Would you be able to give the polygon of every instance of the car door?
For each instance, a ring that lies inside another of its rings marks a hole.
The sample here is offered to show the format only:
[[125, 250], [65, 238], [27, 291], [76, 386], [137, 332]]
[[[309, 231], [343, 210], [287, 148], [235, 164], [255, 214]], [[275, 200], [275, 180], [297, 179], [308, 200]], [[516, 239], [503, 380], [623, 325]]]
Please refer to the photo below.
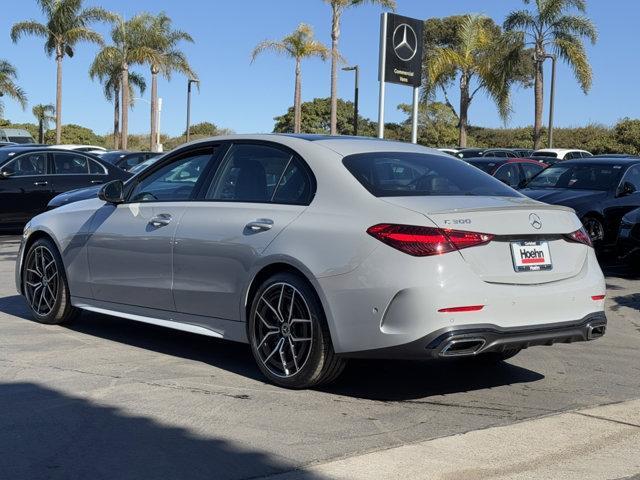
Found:
[[23, 225], [36, 215], [44, 211], [48, 202], [53, 196], [48, 169], [48, 157], [46, 151], [38, 151], [19, 155], [5, 163], [0, 169], [0, 219], [0, 224], [7, 227], [15, 227]]
[[200, 200], [191, 204], [181, 220], [176, 236], [174, 250], [174, 297], [177, 311], [192, 314], [231, 320], [240, 320], [241, 297], [247, 284], [252, 267], [266, 248], [283, 229], [302, 213], [311, 200], [315, 187], [313, 177], [307, 166], [295, 153], [274, 144], [258, 143], [236, 143], [230, 147]]
[[91, 275], [91, 285], [93, 297], [98, 300], [142, 307], [166, 310], [175, 310], [171, 291], [172, 281], [172, 253], [174, 234], [187, 205], [200, 187], [214, 154], [214, 147], [206, 146], [182, 151], [144, 174], [128, 189], [126, 202], [117, 205], [105, 204], [96, 214], [92, 225], [88, 243], [88, 258]]
[[614, 194], [614, 198], [610, 200], [605, 208], [605, 212], [606, 228], [612, 235], [618, 231], [621, 220], [624, 215], [630, 211], [640, 207], [640, 164], [636, 164], [628, 168], [620, 181]]

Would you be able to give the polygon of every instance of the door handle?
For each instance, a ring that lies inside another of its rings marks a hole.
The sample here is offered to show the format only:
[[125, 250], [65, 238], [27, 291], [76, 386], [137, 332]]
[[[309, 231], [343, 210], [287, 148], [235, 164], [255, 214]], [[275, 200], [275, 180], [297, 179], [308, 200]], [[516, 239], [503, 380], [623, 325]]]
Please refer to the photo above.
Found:
[[46, 181], [37, 181], [32, 184], [35, 186], [44, 186], [48, 185], [48, 182]]
[[163, 213], [164, 214], [159, 214], [151, 219], [148, 223], [157, 228], [168, 225], [173, 217], [169, 214]]
[[262, 218], [248, 223], [245, 228], [253, 232], [258, 232], [270, 230], [273, 226], [274, 223], [272, 219]]
[[91, 180], [90, 183], [93, 184], [100, 184], [105, 183], [101, 180]]

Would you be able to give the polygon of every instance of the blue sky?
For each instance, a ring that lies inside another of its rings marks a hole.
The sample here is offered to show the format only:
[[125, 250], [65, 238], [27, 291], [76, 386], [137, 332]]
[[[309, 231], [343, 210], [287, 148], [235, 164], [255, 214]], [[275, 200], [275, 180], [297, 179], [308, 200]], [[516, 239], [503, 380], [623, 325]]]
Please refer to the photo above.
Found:
[[[202, 81], [200, 92], [193, 93], [192, 122], [210, 121], [239, 133], [272, 131], [273, 117], [286, 111], [293, 98], [293, 61], [267, 53], [250, 66], [250, 51], [262, 39], [278, 39], [289, 33], [301, 22], [312, 24], [320, 41], [330, 44], [330, 10], [322, 0], [236, 0], [232, 2], [216, 0], [87, 0], [85, 5], [99, 5], [128, 17], [140, 11], [157, 12], [163, 10], [173, 18], [175, 26], [188, 31], [196, 40], [195, 45], [185, 44], [184, 48]], [[640, 13], [640, 2], [628, 0], [590, 0], [588, 14], [597, 23], [600, 39], [595, 46], [588, 46], [594, 72], [593, 88], [587, 97], [580, 91], [569, 68], [560, 63], [558, 73], [556, 126], [577, 126], [593, 122], [611, 124], [624, 117], [639, 117], [640, 100], [637, 95], [637, 84], [640, 77], [640, 59], [634, 57]], [[16, 45], [11, 43], [8, 33], [12, 24], [21, 20], [42, 18], [34, 0], [11, 2], [0, 18], [0, 58], [8, 60], [17, 67], [21, 84], [28, 94], [29, 106], [24, 112], [15, 103], [5, 99], [5, 117], [15, 122], [32, 122], [31, 104], [55, 102], [55, 61], [46, 56], [40, 39], [24, 38]], [[112, 126], [113, 108], [103, 97], [101, 86], [89, 79], [87, 71], [98, 47], [91, 45], [79, 45], [74, 59], [65, 58], [63, 84], [63, 122], [83, 124], [102, 134], [109, 132]], [[367, 5], [347, 11], [343, 16], [341, 51], [346, 59], [361, 66], [361, 114], [375, 120], [377, 114], [377, 64], [380, 8]], [[510, 10], [522, 7], [522, 0], [398, 0], [398, 13], [420, 19], [471, 12], [487, 14], [500, 23]], [[162, 131], [174, 135], [182, 133], [185, 123], [186, 78], [175, 74], [171, 82], [160, 80], [159, 91], [163, 100]], [[311, 59], [303, 64], [303, 100], [329, 96], [330, 63]], [[533, 93], [530, 89], [513, 91], [513, 114], [508, 126], [527, 126], [533, 122]], [[477, 97], [470, 110], [470, 123], [485, 126], [500, 126], [501, 122], [493, 105], [485, 97]], [[411, 101], [411, 90], [403, 86], [387, 85], [387, 121], [400, 121], [405, 117], [395, 109], [398, 103]], [[149, 128], [149, 105], [139, 101], [130, 115], [130, 132], [145, 133]], [[353, 73], [340, 72], [339, 95], [347, 99], [352, 97]], [[133, 68], [149, 78], [147, 67]], [[108, 37], [108, 28], [98, 24], [97, 29]]]

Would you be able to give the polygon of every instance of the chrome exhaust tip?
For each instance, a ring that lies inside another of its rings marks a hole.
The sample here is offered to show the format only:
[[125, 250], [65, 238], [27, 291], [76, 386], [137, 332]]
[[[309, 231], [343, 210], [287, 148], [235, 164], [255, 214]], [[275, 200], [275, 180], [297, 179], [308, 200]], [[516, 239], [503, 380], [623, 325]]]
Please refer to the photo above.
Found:
[[587, 339], [590, 340], [596, 339], [601, 337], [605, 334], [606, 330], [606, 325], [589, 325], [588, 328]]
[[460, 338], [450, 340], [446, 343], [445, 347], [440, 351], [439, 355], [443, 357], [468, 356], [475, 355], [486, 343], [485, 339], [481, 338]]

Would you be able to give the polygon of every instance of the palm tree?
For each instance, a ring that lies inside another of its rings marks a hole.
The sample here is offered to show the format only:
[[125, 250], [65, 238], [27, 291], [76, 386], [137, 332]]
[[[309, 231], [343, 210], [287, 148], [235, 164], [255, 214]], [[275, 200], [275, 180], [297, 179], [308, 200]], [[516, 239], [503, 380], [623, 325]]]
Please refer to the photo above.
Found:
[[340, 34], [340, 25], [343, 12], [347, 8], [361, 5], [365, 3], [378, 4], [385, 8], [395, 10], [396, 6], [396, 0], [323, 0], [330, 5], [332, 12], [332, 22], [331, 37], [332, 41], [331, 52], [331, 104], [330, 131], [331, 135], [337, 134], [337, 75], [338, 63], [341, 57], [339, 51], [338, 46]]
[[488, 27], [487, 17], [479, 15], [468, 15], [461, 22], [458, 32], [458, 43], [451, 47], [439, 47], [434, 50], [428, 62], [428, 76], [429, 84], [436, 85], [445, 77], [453, 73], [459, 75], [460, 101], [458, 112], [448, 103], [459, 118], [459, 145], [464, 148], [467, 142], [468, 110], [476, 94], [480, 91], [485, 91], [495, 102], [502, 120], [506, 120], [510, 113], [510, 88], [512, 79], [511, 74], [520, 59], [521, 43], [512, 35], [501, 35]]
[[[119, 139], [120, 131], [120, 103], [122, 72], [121, 65], [117, 63], [112, 63], [112, 59], [103, 56], [95, 59], [90, 69], [89, 74], [91, 79], [98, 78], [100, 82], [103, 82], [103, 89], [106, 100], [114, 103], [114, 134], [113, 132], [114, 149], [120, 149], [120, 143]], [[133, 98], [134, 93], [132, 88], [136, 87], [142, 95], [146, 89], [146, 83], [143, 77], [135, 72], [129, 72], [128, 78], [130, 91], [128, 97]], [[132, 99], [129, 106], [133, 106], [134, 103]]]
[[[127, 21], [122, 18], [118, 18], [111, 34], [113, 45], [104, 46], [97, 54], [90, 70], [94, 77], [106, 79], [114, 75], [121, 77], [117, 83], [121, 98], [121, 119], [120, 148], [126, 150], [128, 146], [128, 114], [129, 108], [132, 104], [131, 99], [130, 74], [129, 69], [131, 65], [147, 63], [156, 58], [156, 53], [145, 44], [145, 38], [147, 14], [140, 14]], [[117, 122], [114, 118], [114, 128]]]
[[[512, 11], [507, 17], [504, 23], [505, 30], [521, 31], [528, 40], [528, 45], [533, 46], [535, 67], [535, 103], [534, 148], [540, 148], [542, 132], [543, 96], [543, 64], [549, 51], [556, 55], [563, 60], [572, 68], [581, 88], [585, 94], [589, 91], [592, 81], [592, 72], [583, 42], [584, 38], [589, 39], [593, 45], [597, 40], [597, 31], [593, 22], [584, 15], [586, 11], [586, 0], [535, 0], [535, 11], [525, 10]], [[578, 11], [579, 15], [572, 15], [567, 12], [574, 7]], [[525, 4], [529, 4], [531, 0], [523, 0]]]
[[172, 29], [172, 19], [162, 12], [156, 16], [145, 14], [146, 31], [144, 37], [145, 43], [154, 53], [149, 59], [152, 80], [151, 87], [151, 150], [157, 151], [157, 124], [158, 96], [157, 79], [159, 72], [169, 81], [173, 72], [184, 73], [188, 78], [197, 79], [197, 76], [190, 66], [184, 53], [177, 48], [179, 41], [194, 42], [193, 38], [186, 32]]
[[57, 66], [56, 97], [56, 143], [60, 143], [62, 120], [61, 116], [62, 108], [62, 61], [65, 56], [73, 57], [75, 45], [82, 41], [98, 44], [103, 44], [101, 35], [89, 28], [90, 24], [97, 21], [113, 21], [113, 15], [100, 7], [83, 8], [81, 0], [36, 0], [46, 17], [46, 23], [41, 23], [33, 20], [25, 21], [14, 24], [11, 30], [11, 38], [14, 43], [23, 35], [34, 35], [46, 39], [45, 50], [48, 56], [55, 55]]
[[32, 107], [32, 112], [38, 123], [38, 138], [39, 136], [38, 142], [42, 144], [45, 140], [45, 130], [48, 129], [49, 122], [54, 120], [56, 118], [54, 116], [55, 110], [54, 106], [50, 104], [39, 104]]
[[[25, 92], [17, 84], [17, 72], [14, 66], [4, 60], [0, 60], [0, 97], [7, 96], [15, 100], [20, 103], [23, 109], [26, 107], [27, 100]], [[3, 114], [3, 104], [0, 100], [0, 119]]]
[[300, 133], [301, 127], [301, 97], [302, 81], [301, 64], [303, 59], [313, 57], [320, 57], [323, 61], [327, 59], [329, 55], [329, 49], [319, 41], [315, 40], [312, 27], [306, 24], [301, 23], [294, 32], [284, 38], [280, 41], [266, 40], [258, 44], [252, 53], [252, 64], [258, 55], [265, 51], [273, 51], [277, 53], [282, 53], [287, 55], [295, 60], [295, 78], [294, 101], [294, 133]]

